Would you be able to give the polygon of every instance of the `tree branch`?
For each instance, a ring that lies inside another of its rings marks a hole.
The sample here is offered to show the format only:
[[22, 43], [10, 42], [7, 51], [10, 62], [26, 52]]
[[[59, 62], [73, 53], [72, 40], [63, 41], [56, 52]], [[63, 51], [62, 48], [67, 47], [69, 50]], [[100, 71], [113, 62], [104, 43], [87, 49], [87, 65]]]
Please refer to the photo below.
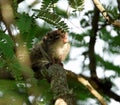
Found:
[[93, 2], [95, 5], [99, 10], [107, 21], [108, 21], [108, 23], [118, 27], [120, 27], [120, 21], [116, 20], [113, 20], [106, 11], [104, 7], [102, 5], [99, 0], [93, 0]]
[[114, 91], [109, 90], [106, 94], [107, 95], [111, 98], [112, 98], [117, 101], [120, 102], [120, 96], [113, 92]]
[[[0, 2], [0, 16], [1, 14], [0, 18], [4, 23], [8, 32], [8, 33], [12, 39], [14, 42], [15, 40], [13, 34], [12, 36], [11, 25], [14, 24], [14, 16], [13, 9], [11, 5], [12, 4], [10, 0], [3, 0], [1, 1]], [[8, 11], [9, 11], [9, 12], [8, 13]]]
[[73, 78], [77, 81], [81, 83], [83, 85], [90, 91], [93, 96], [97, 98], [102, 105], [107, 105], [104, 99], [95, 89], [92, 85], [94, 85], [89, 83], [91, 82], [87, 81], [91, 79], [91, 78], [86, 77], [82, 75], [78, 75], [70, 71], [66, 70], [66, 73], [68, 77], [72, 77]]
[[97, 78], [96, 68], [96, 64], [95, 53], [94, 48], [96, 40], [97, 33], [98, 29], [98, 25], [99, 13], [98, 9], [95, 7], [94, 12], [94, 14], [92, 22], [92, 32], [90, 36], [89, 49], [89, 54], [88, 52], [90, 62], [89, 65], [91, 76], [93, 78]]
[[117, 0], [118, 8], [120, 14], [120, 0]]
[[[70, 71], [66, 70], [65, 70], [59, 65], [51, 65], [51, 67], [47, 70], [44, 69], [43, 73], [47, 76], [46, 79], [48, 79], [48, 76], [51, 81], [50, 84], [51, 82], [51, 89], [52, 89], [55, 96], [55, 100], [56, 104], [57, 105], [60, 101], [61, 105], [65, 105], [62, 103], [68, 103], [72, 101], [75, 103], [74, 95], [73, 94], [69, 88], [68, 85], [67, 81], [69, 81], [69, 78], [71, 78], [85, 86], [91, 93], [93, 96], [97, 98], [102, 105], [107, 105], [104, 99], [99, 93], [99, 92], [103, 93], [111, 98], [115, 99], [116, 101], [120, 102], [120, 96], [115, 93], [109, 89], [108, 88], [109, 83], [103, 83], [101, 82], [105, 80], [103, 80], [97, 79], [99, 80], [94, 80], [90, 77], [87, 77], [82, 75], [78, 75]], [[8, 79], [13, 80], [14, 78], [9, 74], [5, 74], [5, 69], [2, 76], [2, 72], [0, 72], [0, 79]], [[76, 105], [74, 104], [68, 104], [71, 105]], [[4, 74], [6, 77], [6, 78], [3, 76]], [[66, 79], [66, 76], [68, 77], [70, 77]], [[40, 76], [39, 78], [41, 78]], [[38, 94], [40, 94], [39, 92]]]
[[73, 94], [70, 90], [68, 86], [66, 75], [66, 73], [62, 66], [58, 64], [54, 64], [52, 65], [47, 69], [43, 69], [44, 76], [48, 78], [49, 76], [49, 82], [50, 80], [51, 87], [54, 97], [55, 101], [55, 105], [76, 105], [76, 102]]

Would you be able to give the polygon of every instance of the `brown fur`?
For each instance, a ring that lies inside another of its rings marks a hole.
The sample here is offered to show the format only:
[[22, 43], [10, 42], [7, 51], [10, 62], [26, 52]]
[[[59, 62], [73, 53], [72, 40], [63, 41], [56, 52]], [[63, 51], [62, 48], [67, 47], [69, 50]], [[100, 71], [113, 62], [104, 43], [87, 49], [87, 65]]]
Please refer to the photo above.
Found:
[[50, 32], [46, 35], [45, 36], [41, 41], [34, 46], [31, 52], [30, 56], [32, 64], [32, 68], [35, 69], [39, 69], [44, 66], [50, 63], [60, 63], [65, 60], [65, 59], [68, 54], [70, 49], [70, 44], [66, 41], [67, 42], [63, 41], [68, 39], [67, 38], [66, 36], [68, 36], [68, 34], [63, 32], [64, 31], [56, 30], [51, 32]]

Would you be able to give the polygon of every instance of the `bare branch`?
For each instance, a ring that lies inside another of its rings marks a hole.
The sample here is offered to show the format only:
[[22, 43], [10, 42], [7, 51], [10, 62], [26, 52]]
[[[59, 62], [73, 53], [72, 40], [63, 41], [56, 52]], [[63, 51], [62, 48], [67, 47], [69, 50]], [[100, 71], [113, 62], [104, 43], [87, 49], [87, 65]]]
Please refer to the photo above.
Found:
[[84, 86], [88, 88], [88, 89], [99, 101], [102, 105], [107, 105], [104, 99], [92, 86], [89, 82], [90, 81], [88, 81], [82, 77], [78, 76], [78, 81], [84, 85]]
[[71, 77], [78, 81], [79, 82], [83, 85], [90, 91], [93, 96], [97, 98], [102, 105], [107, 105], [107, 104], [102, 96], [103, 95], [100, 95], [90, 83], [88, 80], [91, 79], [83, 76], [84, 75], [78, 75], [68, 70], [66, 70], [66, 74]]
[[[0, 8], [1, 6], [0, 11], [1, 19], [4, 23], [8, 32], [8, 33], [13, 40], [14, 42], [14, 36], [12, 34], [11, 25], [14, 24], [14, 16], [13, 9], [11, 5], [11, 1], [9, 0], [1, 0], [0, 3]], [[9, 12], [8, 13], [8, 11], [9, 11]]]
[[96, 67], [96, 62], [95, 53], [94, 46], [95, 48], [96, 39], [98, 28], [99, 13], [98, 9], [96, 7], [95, 6], [94, 13], [94, 15], [92, 19], [92, 34], [90, 35], [89, 48], [88, 54], [90, 62], [89, 65], [90, 73], [92, 78], [97, 78]]
[[118, 27], [120, 27], [120, 21], [116, 20], [113, 20], [106, 11], [104, 7], [102, 5], [99, 0], [93, 0], [93, 2], [95, 5], [99, 10], [107, 21], [108, 21], [108, 23]]

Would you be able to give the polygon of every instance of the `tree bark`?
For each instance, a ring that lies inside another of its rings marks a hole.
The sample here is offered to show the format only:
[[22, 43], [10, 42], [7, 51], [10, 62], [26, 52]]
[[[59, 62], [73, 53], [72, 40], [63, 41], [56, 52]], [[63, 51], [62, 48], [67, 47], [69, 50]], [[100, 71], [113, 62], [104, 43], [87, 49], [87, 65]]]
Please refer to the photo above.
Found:
[[50, 82], [52, 91], [54, 95], [55, 105], [76, 105], [76, 102], [73, 94], [71, 90], [69, 89], [67, 81], [66, 73], [65, 69], [60, 65], [59, 64], [55, 64], [51, 65], [47, 70], [46, 68], [47, 74], [46, 76], [50, 78]]
[[89, 66], [92, 79], [93, 78], [97, 78], [96, 68], [96, 64], [95, 53], [94, 47], [95, 47], [96, 38], [98, 29], [98, 25], [99, 13], [98, 9], [95, 7], [94, 11], [94, 15], [92, 21], [92, 32], [90, 36], [89, 49], [89, 59], [90, 61]]

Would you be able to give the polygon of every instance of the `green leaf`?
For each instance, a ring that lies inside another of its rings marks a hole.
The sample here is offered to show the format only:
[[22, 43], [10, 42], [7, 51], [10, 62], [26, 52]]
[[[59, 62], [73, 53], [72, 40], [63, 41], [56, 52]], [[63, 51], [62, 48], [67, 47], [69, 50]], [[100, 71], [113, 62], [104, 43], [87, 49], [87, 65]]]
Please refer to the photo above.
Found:
[[[51, 24], [57, 28], [65, 31], [68, 31], [68, 27], [66, 23], [63, 21], [62, 22], [62, 18], [58, 15], [54, 13], [48, 11], [40, 10], [33, 10], [35, 11], [39, 11], [38, 15], [35, 17], [38, 17], [42, 19], [48, 23]], [[56, 19], [57, 19], [57, 20], [56, 21]]]
[[[54, 7], [54, 12], [60, 16], [66, 18], [68, 18], [68, 13], [65, 11], [57, 7]], [[56, 20], [57, 22], [57, 19]]]
[[101, 67], [101, 65], [107, 70], [111, 70], [115, 71], [120, 74], [120, 66], [115, 66], [112, 62], [106, 61], [101, 57], [98, 55], [96, 55], [97, 61], [97, 63], [99, 63]]
[[83, 10], [83, 8], [84, 0], [68, 0], [69, 3], [72, 8], [74, 8], [74, 9], [79, 11]]
[[19, 18], [17, 20], [17, 22], [16, 22], [19, 29], [21, 33], [22, 34], [26, 32], [29, 32], [31, 28], [32, 22], [32, 17], [31, 17], [27, 14], [25, 13], [21, 13], [23, 14], [19, 14]]
[[1, 54], [3, 54], [5, 58], [10, 59], [13, 57], [14, 53], [13, 49], [14, 51], [13, 44], [14, 46], [12, 39], [7, 35], [3, 33], [1, 33], [0, 38], [0, 50]]
[[53, 9], [54, 4], [60, 0], [43, 0], [42, 3], [41, 10], [51, 11], [50, 10], [52, 7]]
[[23, 69], [20, 64], [17, 60], [18, 59], [13, 58], [9, 64], [8, 65], [10, 71], [14, 77], [17, 81], [21, 81], [23, 79], [22, 74], [22, 69]]

